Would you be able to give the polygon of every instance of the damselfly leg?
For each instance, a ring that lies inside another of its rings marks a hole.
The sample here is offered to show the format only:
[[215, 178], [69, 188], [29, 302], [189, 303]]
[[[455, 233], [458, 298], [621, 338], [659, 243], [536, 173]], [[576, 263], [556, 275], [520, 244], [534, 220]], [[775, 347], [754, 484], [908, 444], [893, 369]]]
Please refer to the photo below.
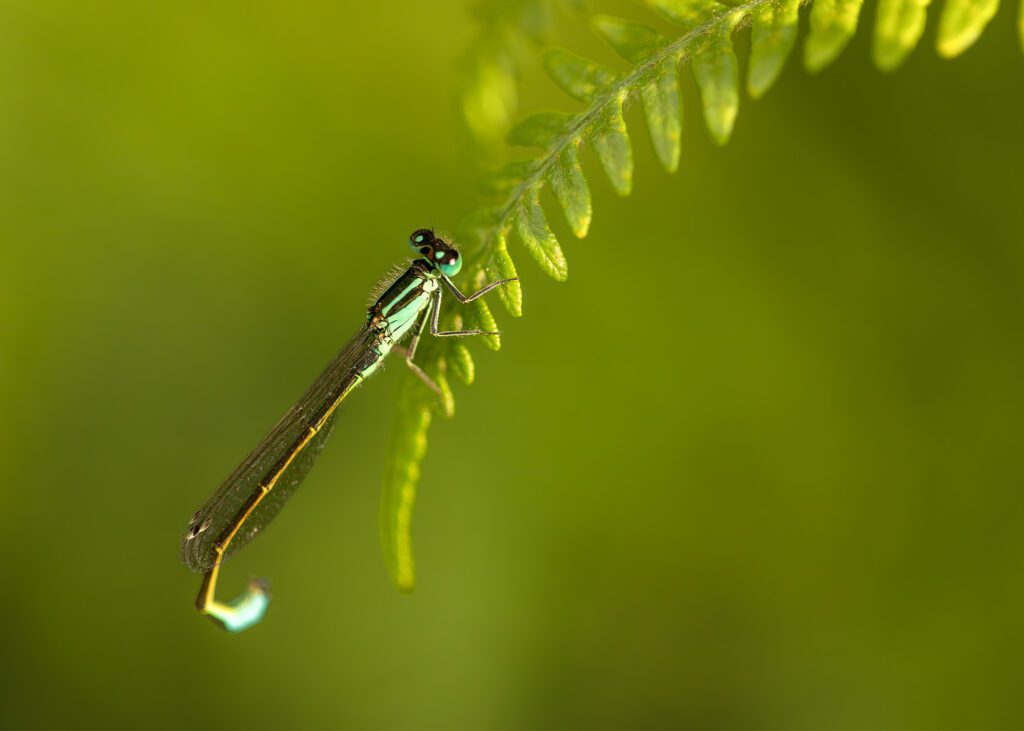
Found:
[[465, 296], [447, 276], [443, 276], [443, 281], [453, 294], [461, 303], [465, 304], [473, 301], [494, 289], [502, 285], [510, 283], [514, 281], [518, 281], [518, 277], [500, 280], [490, 283], [471, 295]]
[[[470, 329], [443, 331], [439, 330], [439, 322], [442, 299], [442, 293], [439, 288], [432, 304], [431, 334], [436, 337], [458, 337], [474, 335], [499, 335], [499, 331], [487, 331], [480, 329]], [[463, 304], [471, 302], [497, 287], [518, 280], [518, 278], [499, 280], [489, 284], [470, 296], [464, 296], [446, 275], [442, 280], [448, 287], [455, 297]]]
[[408, 349], [401, 345], [394, 348], [400, 352], [404, 352], [404, 357], [406, 364], [409, 368], [415, 374], [436, 394], [440, 397], [442, 393], [440, 388], [434, 381], [414, 360], [417, 347], [429, 314], [428, 310], [424, 310], [419, 317], [419, 321], [415, 328]]
[[[440, 397], [441, 390], [434, 381], [414, 360], [416, 350], [429, 314], [431, 324], [430, 329], [431, 335], [437, 337], [459, 337], [477, 335], [498, 335], [499, 331], [488, 331], [480, 329], [466, 329], [443, 331], [439, 330], [439, 322], [443, 293], [438, 289], [431, 302], [429, 308], [422, 313], [419, 321], [415, 327], [408, 348], [401, 346], [395, 346], [396, 350], [404, 354], [407, 366], [433, 391]], [[471, 302], [497, 287], [517, 280], [519, 278], [499, 280], [484, 287], [472, 295], [464, 296], [446, 276], [444, 280], [456, 298], [463, 303]]]

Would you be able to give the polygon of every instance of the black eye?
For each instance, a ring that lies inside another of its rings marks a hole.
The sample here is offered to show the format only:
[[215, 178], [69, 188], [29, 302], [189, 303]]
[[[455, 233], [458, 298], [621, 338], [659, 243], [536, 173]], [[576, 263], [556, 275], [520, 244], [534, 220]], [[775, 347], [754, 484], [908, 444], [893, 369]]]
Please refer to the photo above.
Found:
[[415, 245], [419, 245], [429, 243], [435, 238], [432, 231], [428, 229], [418, 229], [410, 237], [410, 241]]
[[423, 247], [421, 248], [420, 249], [420, 253], [424, 255], [430, 254], [429, 253], [431, 248], [427, 247]]
[[459, 252], [452, 252], [448, 258], [447, 263], [448, 265], [454, 264], [458, 260], [459, 256]]

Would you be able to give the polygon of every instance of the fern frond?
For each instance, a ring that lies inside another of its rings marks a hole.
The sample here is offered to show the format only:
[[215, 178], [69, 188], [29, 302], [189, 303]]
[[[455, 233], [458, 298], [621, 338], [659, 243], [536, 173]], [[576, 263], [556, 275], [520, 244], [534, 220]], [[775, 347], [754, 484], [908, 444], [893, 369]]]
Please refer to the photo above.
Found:
[[[737, 5], [710, 0], [646, 0], [650, 7], [681, 30], [668, 36], [646, 24], [602, 15], [592, 18], [592, 27], [630, 66], [621, 72], [562, 49], [548, 50], [543, 62], [550, 79], [585, 108], [575, 114], [547, 111], [527, 117], [508, 132], [509, 144], [541, 149], [537, 157], [508, 164], [482, 177], [480, 191], [501, 201], [473, 211], [460, 225], [459, 239], [465, 246], [465, 275], [473, 286], [518, 275], [506, 242], [514, 236], [545, 273], [559, 281], [568, 278], [567, 260], [542, 207], [541, 192], [549, 186], [573, 234], [583, 239], [590, 229], [592, 207], [588, 180], [579, 160], [579, 147], [590, 144], [615, 192], [627, 196], [632, 189], [633, 151], [623, 112], [629, 102], [640, 98], [655, 155], [669, 173], [678, 167], [683, 114], [677, 73], [681, 64], [688, 61], [699, 90], [706, 127], [714, 142], [725, 145], [731, 135], [739, 107], [740, 68], [733, 46], [733, 33], [749, 23], [752, 40], [745, 84], [751, 97], [760, 97], [774, 84], [795, 44], [801, 0], [748, 0]], [[463, 343], [433, 342], [426, 363], [445, 393], [441, 401], [413, 378], [403, 401], [382, 511], [385, 551], [400, 587], [411, 588], [411, 557], [404, 554], [409, 544], [407, 512], [412, 501], [432, 410], [449, 416], [455, 409], [445, 375], [449, 366], [465, 382], [473, 381], [475, 370]], [[896, 69], [917, 45], [924, 30], [928, 0], [879, 0], [875, 20], [872, 59], [881, 70]], [[864, 0], [814, 0], [809, 17], [810, 31], [804, 43], [804, 67], [816, 73], [839, 57], [856, 31]], [[976, 40], [995, 12], [999, 0], [946, 0], [939, 24], [938, 53], [949, 58], [963, 52]], [[469, 307], [466, 325], [492, 331], [497, 325], [482, 298]], [[512, 316], [522, 315], [522, 287], [517, 283], [498, 289], [499, 299]], [[493, 350], [501, 346], [495, 335], [485, 340]], [[1024, 47], [1024, 16], [1019, 29]]]
[[394, 582], [400, 590], [411, 591], [414, 586], [414, 562], [411, 544], [411, 518], [416, 489], [420, 476], [420, 466], [427, 449], [427, 434], [432, 418], [432, 409], [416, 392], [416, 384], [408, 378], [403, 385], [399, 400], [398, 416], [393, 430], [391, 447], [392, 455], [385, 478], [379, 510], [379, 533], [386, 564]]

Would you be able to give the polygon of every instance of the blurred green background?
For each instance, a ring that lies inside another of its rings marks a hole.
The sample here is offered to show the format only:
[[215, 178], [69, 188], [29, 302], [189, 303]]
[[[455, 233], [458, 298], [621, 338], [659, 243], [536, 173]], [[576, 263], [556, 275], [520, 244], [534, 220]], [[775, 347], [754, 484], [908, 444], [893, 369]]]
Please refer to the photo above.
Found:
[[[497, 355], [477, 345], [478, 385], [459, 389], [456, 420], [434, 424], [415, 516], [419, 587], [408, 597], [391, 587], [377, 546], [377, 501], [402, 368], [393, 365], [350, 399], [319, 465], [273, 528], [227, 566], [222, 589], [231, 595], [251, 573], [272, 577], [276, 598], [263, 624], [237, 637], [219, 631], [191, 609], [199, 580], [178, 562], [178, 538], [192, 513], [358, 326], [375, 279], [406, 256], [407, 233], [425, 224], [449, 231], [474, 202], [473, 170], [457, 105], [460, 55], [477, 31], [468, 3], [0, 2], [0, 553], [0, 724], [6, 727], [1020, 727], [1024, 628], [1023, 450], [1024, 69], [1010, 7], [1004, 7], [975, 49], [949, 63], [931, 51], [935, 21], [904, 69], [890, 76], [872, 69], [866, 31], [831, 69], [811, 78], [793, 61], [765, 101], [744, 100], [732, 144], [718, 150], [702, 128], [693, 80], [684, 73], [686, 116], [681, 172], [668, 177], [653, 159], [637, 108], [628, 116], [637, 155], [634, 197], [617, 199], [589, 154], [595, 213], [591, 237], [575, 242], [551, 209], [571, 266], [567, 284], [549, 281], [520, 248], [512, 249], [525, 284], [526, 318], [501, 317], [505, 347]], [[533, 66], [523, 79], [524, 110], [575, 108]], [[614, 65], [590, 33], [563, 18], [561, 42]], [[650, 20], [638, 5], [605, 3], [598, 8]]]

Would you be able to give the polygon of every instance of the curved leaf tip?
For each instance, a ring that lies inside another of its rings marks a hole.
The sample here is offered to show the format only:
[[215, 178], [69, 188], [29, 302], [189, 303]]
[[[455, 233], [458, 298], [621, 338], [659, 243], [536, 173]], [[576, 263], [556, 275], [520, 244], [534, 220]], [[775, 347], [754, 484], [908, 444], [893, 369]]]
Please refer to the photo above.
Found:
[[836, 59], [849, 43], [856, 31], [863, 0], [814, 0], [810, 15], [810, 32], [804, 43], [804, 60], [806, 69], [812, 73], [819, 71]]
[[940, 19], [936, 50], [944, 57], [951, 58], [962, 53], [974, 44], [998, 9], [999, 0], [946, 0]]
[[418, 399], [415, 391], [416, 385], [411, 378], [406, 380], [392, 440], [391, 459], [388, 466], [380, 503], [379, 522], [381, 543], [386, 564], [393, 581], [399, 590], [408, 592], [413, 590], [415, 583], [415, 569], [411, 541], [411, 522], [416, 490], [420, 477], [420, 466], [427, 449], [427, 433], [433, 416], [429, 405]]

